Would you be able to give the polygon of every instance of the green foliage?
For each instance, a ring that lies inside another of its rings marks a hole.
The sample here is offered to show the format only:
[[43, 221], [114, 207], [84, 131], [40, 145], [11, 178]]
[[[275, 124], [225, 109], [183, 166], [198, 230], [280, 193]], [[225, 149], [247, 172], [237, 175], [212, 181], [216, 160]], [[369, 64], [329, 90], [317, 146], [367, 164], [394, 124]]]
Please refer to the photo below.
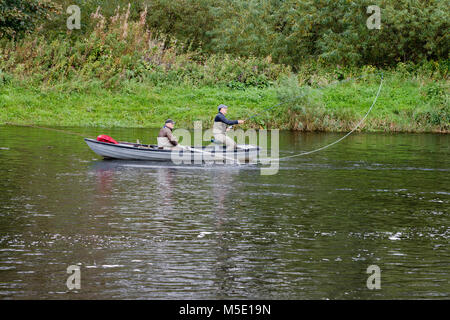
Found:
[[10, 84], [12, 80], [13, 77], [7, 73], [3, 72], [0, 68], [0, 86]]
[[435, 82], [431, 82], [421, 88], [422, 99], [426, 104], [428, 108], [418, 108], [414, 114], [414, 118], [417, 123], [429, 123], [441, 127], [443, 131], [450, 129], [450, 104], [449, 93], [450, 89], [447, 83], [446, 84]]
[[[412, 61], [417, 62], [427, 59], [447, 59], [450, 45], [449, 30], [450, 15], [446, 1], [436, 0], [421, 1], [415, 0], [381, 0], [377, 1], [367, 0], [358, 1], [338, 0], [333, 1], [325, 0], [252, 0], [246, 1], [234, 0], [223, 2], [214, 12], [221, 23], [210, 32], [214, 37], [211, 43], [214, 50], [246, 55], [272, 56], [277, 62], [296, 66], [310, 60], [319, 58], [323, 63], [361, 66], [367, 64], [378, 65], [394, 65], [400, 61]], [[381, 30], [369, 30], [366, 25], [366, 21], [369, 16], [366, 12], [367, 7], [374, 4], [381, 8]]]
[[328, 126], [323, 121], [327, 119], [330, 113], [326, 110], [325, 105], [322, 99], [322, 93], [318, 90], [306, 85], [299, 85], [299, 80], [297, 76], [291, 74], [291, 76], [281, 78], [277, 86], [277, 93], [279, 101], [284, 103], [272, 111], [271, 110], [272, 117], [276, 118], [279, 123], [277, 125], [283, 128], [287, 128], [306, 131], [319, 130], [326, 131]]
[[104, 17], [100, 10], [90, 17], [95, 23], [95, 28], [91, 33], [70, 42], [63, 34], [49, 39], [44, 36], [29, 35], [21, 40], [7, 43], [0, 51], [0, 67], [6, 71], [21, 77], [36, 77], [36, 81], [43, 81], [48, 84], [75, 79], [98, 79], [107, 87], [116, 87], [129, 80], [150, 82], [154, 84], [169, 83], [200, 85], [228, 84], [232, 87], [267, 87], [281, 75], [289, 73], [290, 68], [275, 64], [269, 60], [253, 57], [242, 59], [223, 54], [205, 56], [199, 51], [184, 52], [175, 41], [157, 38], [147, 27], [145, 9], [140, 15], [140, 20], [130, 21], [130, 6], [126, 9], [117, 9], [113, 17]]
[[143, 1], [142, 6], [148, 6], [148, 17], [147, 21], [151, 29], [159, 35], [168, 35], [184, 43], [182, 44], [183, 50], [195, 49], [203, 46], [211, 41], [211, 37], [208, 35], [208, 31], [216, 27], [220, 22], [213, 17], [210, 13], [210, 7], [215, 3], [210, 0], [193, 0], [189, 1], [181, 0], [154, 0], [150, 1]]
[[0, 38], [6, 37], [11, 38], [24, 33], [27, 31], [33, 31], [38, 24], [51, 19], [59, 12], [60, 7], [50, 0], [0, 0]]
[[[252, 57], [267, 57], [277, 63], [290, 65], [297, 71], [306, 63], [317, 63], [325, 65], [358, 66], [370, 65], [379, 66], [395, 66], [400, 62], [446, 61], [449, 57], [450, 41], [449, 28], [450, 14], [447, 1], [438, 0], [363, 0], [359, 1], [337, 0], [214, 0], [138, 0], [129, 5], [129, 0], [113, 0], [109, 1], [93, 0], [0, 0], [0, 37], [17, 35], [34, 29], [37, 24], [45, 23], [41, 33], [50, 39], [63, 35], [72, 41], [79, 41], [81, 37], [89, 37], [98, 26], [99, 21], [90, 18], [99, 13], [106, 18], [102, 22], [107, 29], [119, 19], [119, 12], [128, 9], [127, 21], [137, 22], [142, 19], [142, 11], [146, 13], [144, 19], [147, 27], [155, 38], [162, 40], [164, 50], [176, 44], [177, 51]], [[65, 9], [73, 3], [81, 8], [81, 30], [67, 32], [65, 23], [67, 16]], [[366, 11], [369, 5], [378, 5], [381, 9], [381, 30], [369, 30], [366, 25], [369, 15]]]
[[250, 0], [245, 1], [239, 0], [221, 0], [216, 2], [211, 9], [210, 12], [218, 23], [211, 30], [206, 31], [211, 37], [211, 41], [206, 47], [213, 51], [235, 53], [246, 56], [256, 55], [265, 57], [271, 54], [273, 42], [276, 36], [274, 32], [273, 27], [276, 22], [277, 6], [282, 3], [279, 1], [272, 1]]

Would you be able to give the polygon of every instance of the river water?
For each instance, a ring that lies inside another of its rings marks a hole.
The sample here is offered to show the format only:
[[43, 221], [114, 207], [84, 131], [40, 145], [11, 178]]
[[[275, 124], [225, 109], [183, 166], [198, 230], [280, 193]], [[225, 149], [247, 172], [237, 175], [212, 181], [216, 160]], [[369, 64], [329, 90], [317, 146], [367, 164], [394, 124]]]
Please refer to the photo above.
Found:
[[[89, 149], [81, 137], [37, 128], [0, 126], [0, 299], [225, 299], [229, 298], [272, 299], [389, 299], [448, 298], [450, 290], [450, 222], [450, 136], [427, 134], [355, 134], [329, 149], [311, 155], [283, 160], [276, 175], [261, 175], [259, 165], [177, 166], [163, 163], [102, 160]], [[343, 134], [309, 134], [280, 132], [280, 156], [287, 156], [321, 147], [339, 138]], [[155, 142], [158, 130], [126, 129], [66, 128], [86, 136], [106, 133], [121, 141]], [[80, 268], [80, 289], [69, 290], [66, 283], [70, 275], [66, 270], [71, 264]], [[380, 289], [369, 290], [367, 268], [373, 264], [380, 268]]]

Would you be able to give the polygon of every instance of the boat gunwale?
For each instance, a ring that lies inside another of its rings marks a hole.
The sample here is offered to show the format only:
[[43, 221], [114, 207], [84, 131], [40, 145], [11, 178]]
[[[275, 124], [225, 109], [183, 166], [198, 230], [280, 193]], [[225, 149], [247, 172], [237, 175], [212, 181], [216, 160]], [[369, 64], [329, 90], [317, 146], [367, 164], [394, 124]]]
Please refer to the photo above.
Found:
[[[129, 142], [119, 142], [119, 144], [115, 144], [99, 141], [89, 138], [83, 138], [87, 142], [91, 142], [96, 143], [101, 145], [105, 145], [113, 147], [117, 147], [122, 148], [136, 150], [150, 152], [148, 151], [155, 152], [171, 153], [174, 152], [185, 152], [196, 153], [195, 149], [200, 147], [189, 147], [195, 150], [167, 150], [155, 148], [141, 148], [133, 146], [120, 145], [120, 143], [126, 143], [133, 144]], [[231, 152], [235, 153], [247, 153], [251, 152], [260, 151], [260, 149], [257, 145], [254, 149], [243, 149]], [[202, 146], [199, 150], [210, 153], [230, 153], [230, 151], [227, 151], [225, 148], [221, 151], [216, 152], [214, 149], [210, 151], [209, 150], [205, 150], [206, 146]]]

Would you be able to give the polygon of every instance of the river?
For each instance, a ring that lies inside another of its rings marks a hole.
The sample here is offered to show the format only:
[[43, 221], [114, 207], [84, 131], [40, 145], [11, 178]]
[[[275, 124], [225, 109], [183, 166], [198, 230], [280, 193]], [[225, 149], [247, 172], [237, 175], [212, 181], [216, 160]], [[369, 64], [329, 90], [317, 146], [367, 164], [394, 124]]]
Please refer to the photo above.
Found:
[[[0, 299], [337, 299], [388, 299], [449, 298], [450, 248], [450, 135], [357, 133], [330, 148], [314, 154], [282, 160], [277, 175], [261, 175], [259, 165], [230, 165], [178, 166], [168, 163], [103, 160], [91, 151], [80, 136], [37, 128], [0, 126]], [[339, 138], [344, 134], [325, 134], [280, 132], [280, 156], [288, 156], [321, 147]], [[156, 142], [157, 129], [129, 129], [65, 128], [85, 136], [95, 136], [104, 133], [123, 141]], [[66, 285], [70, 265], [80, 269], [80, 288], [71, 290]], [[379, 289], [369, 289], [366, 282], [371, 275], [367, 270], [372, 265], [379, 267]]]

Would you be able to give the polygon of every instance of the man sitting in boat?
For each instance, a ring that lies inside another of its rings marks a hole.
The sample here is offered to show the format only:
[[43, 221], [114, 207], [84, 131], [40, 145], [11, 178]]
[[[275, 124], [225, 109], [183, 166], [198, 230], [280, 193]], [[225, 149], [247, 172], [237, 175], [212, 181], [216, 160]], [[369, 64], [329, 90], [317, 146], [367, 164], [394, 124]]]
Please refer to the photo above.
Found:
[[170, 150], [178, 150], [182, 149], [178, 146], [178, 142], [177, 139], [172, 133], [172, 131], [174, 127], [174, 121], [170, 119], [169, 119], [165, 121], [165, 125], [163, 127], [160, 131], [157, 138], [158, 145], [158, 149], [159, 148]]
[[228, 126], [238, 124], [242, 124], [245, 120], [229, 120], [224, 116], [227, 112], [228, 107], [224, 104], [218, 105], [218, 113], [214, 120], [213, 130], [214, 140], [217, 142], [222, 143], [226, 145], [227, 149], [237, 149], [237, 146], [234, 140], [227, 136], [226, 133], [229, 129]]

